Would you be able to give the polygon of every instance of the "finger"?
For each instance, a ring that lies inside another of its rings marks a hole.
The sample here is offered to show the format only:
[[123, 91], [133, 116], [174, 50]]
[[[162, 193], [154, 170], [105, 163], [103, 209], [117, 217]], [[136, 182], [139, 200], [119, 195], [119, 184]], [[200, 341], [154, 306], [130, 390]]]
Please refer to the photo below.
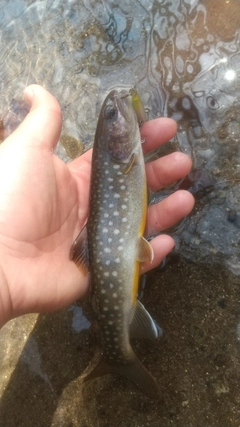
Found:
[[140, 132], [141, 130], [141, 136], [144, 141], [143, 145], [143, 149], [144, 153], [152, 150], [172, 139], [175, 134], [177, 130], [177, 126], [176, 122], [172, 119], [168, 118], [158, 118], [144, 123], [141, 127]]
[[156, 237], [150, 242], [150, 243], [154, 251], [154, 258], [152, 262], [153, 263], [143, 263], [141, 266], [141, 274], [142, 274], [158, 266], [169, 252], [172, 250], [175, 245], [173, 238], [167, 235], [161, 235]]
[[90, 149], [77, 158], [67, 164], [70, 170], [74, 172], [75, 176], [79, 176], [81, 177], [86, 174], [89, 175], [89, 171], [91, 166], [92, 154], [92, 149]]
[[77, 184], [76, 189], [77, 187], [79, 205], [79, 209], [78, 213], [80, 222], [84, 223], [86, 220], [88, 214], [89, 200], [90, 176], [92, 152], [92, 148], [85, 153], [79, 157], [67, 164], [67, 168], [68, 167]]
[[25, 89], [24, 95], [26, 100], [31, 107], [29, 114], [26, 117], [19, 127], [12, 133], [8, 139], [8, 142], [17, 138], [18, 144], [33, 145], [54, 149], [59, 139], [62, 123], [62, 116], [60, 107], [56, 99], [46, 90], [40, 86], [36, 85], [31, 85]]
[[182, 178], [188, 174], [192, 166], [192, 161], [190, 157], [180, 152], [175, 152], [160, 158], [157, 160], [146, 163], [146, 170], [148, 185], [150, 190], [156, 191], [164, 187], [169, 185], [178, 180]]
[[194, 205], [194, 199], [191, 193], [187, 191], [183, 190], [179, 190], [165, 199], [160, 202], [156, 204], [150, 205], [148, 210], [147, 227], [146, 232], [148, 236], [156, 233], [165, 229], [169, 228], [178, 222], [183, 218], [190, 213]]

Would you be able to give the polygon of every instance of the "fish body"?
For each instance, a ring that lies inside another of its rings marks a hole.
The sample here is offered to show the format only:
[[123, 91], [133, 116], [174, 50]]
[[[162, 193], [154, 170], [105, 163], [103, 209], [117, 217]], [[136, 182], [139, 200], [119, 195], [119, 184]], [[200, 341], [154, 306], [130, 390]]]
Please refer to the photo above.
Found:
[[[114, 90], [109, 93], [103, 104], [100, 114], [96, 131], [93, 152], [89, 216], [87, 226], [89, 261], [92, 289], [92, 303], [100, 328], [103, 347], [103, 359], [88, 376], [87, 380], [109, 373], [115, 373], [128, 377], [137, 383], [140, 388], [152, 397], [158, 392], [158, 386], [153, 378], [138, 360], [131, 346], [130, 338], [158, 338], [159, 330], [149, 314], [137, 299], [140, 263], [147, 260], [152, 262], [153, 254], [151, 246], [143, 237], [145, 226], [147, 210], [147, 190], [144, 161], [137, 118], [131, 97], [128, 92]], [[81, 232], [79, 240], [74, 243], [72, 251], [72, 257], [76, 262], [81, 251], [82, 239]]]

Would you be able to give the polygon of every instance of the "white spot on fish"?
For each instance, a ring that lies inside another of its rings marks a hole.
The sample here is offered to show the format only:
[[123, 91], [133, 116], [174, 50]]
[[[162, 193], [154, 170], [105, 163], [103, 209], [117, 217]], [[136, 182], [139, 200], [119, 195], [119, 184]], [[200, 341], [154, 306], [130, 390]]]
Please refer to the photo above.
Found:
[[109, 286], [111, 289], [115, 286], [111, 283], [110, 282]]
[[114, 198], [120, 198], [120, 194], [116, 193], [114, 193]]
[[113, 271], [112, 274], [115, 278], [116, 277], [118, 273], [116, 272], [118, 271]]
[[104, 306], [106, 307], [103, 307], [103, 309], [104, 311], [108, 311], [109, 310], [108, 307]]
[[115, 292], [112, 294], [113, 298], [117, 298], [118, 296], [119, 295]]
[[127, 222], [128, 221], [126, 217], [124, 217], [123, 219], [122, 217], [122, 222]]
[[109, 216], [109, 214], [108, 213], [104, 213], [104, 218], [108, 218]]
[[113, 178], [109, 177], [107, 178], [108, 182], [112, 182], [113, 180]]
[[123, 246], [119, 245], [121, 246], [118, 246], [118, 250], [121, 251], [123, 250]]
[[115, 259], [116, 264], [117, 263], [120, 263], [120, 258], [119, 257]]
[[121, 190], [125, 190], [126, 188], [126, 186], [125, 185], [121, 185], [120, 188]]
[[118, 216], [119, 214], [119, 212], [118, 211], [114, 211], [113, 214], [114, 216]]
[[114, 231], [114, 235], [115, 233], [116, 235], [120, 233], [121, 232], [117, 229], [115, 229]]
[[123, 243], [124, 242], [124, 238], [121, 238], [120, 237], [119, 242]]
[[115, 170], [120, 168], [120, 165], [116, 164], [114, 166], [113, 164], [113, 169], [115, 169]]
[[121, 207], [122, 209], [126, 209], [127, 207], [124, 203]]
[[108, 321], [108, 325], [113, 325], [113, 321]]
[[111, 251], [111, 249], [107, 247], [105, 247], [104, 250], [105, 253], [110, 253]]
[[107, 233], [108, 231], [109, 230], [105, 227], [102, 229], [103, 233]]
[[111, 221], [109, 221], [109, 226], [112, 226], [113, 224], [113, 222]]
[[115, 311], [119, 310], [119, 306], [114, 306], [114, 310], [117, 310]]
[[109, 303], [109, 300], [108, 299], [104, 299], [105, 304], [106, 303]]
[[109, 170], [106, 169], [104, 172], [105, 174], [109, 174]]
[[107, 277], [109, 277], [109, 272], [104, 272], [104, 276]]
[[110, 265], [110, 260], [107, 260], [105, 263], [106, 265]]
[[110, 205], [109, 203], [109, 208], [113, 208], [114, 206], [115, 205], [111, 203]]
[[[106, 290], [105, 289], [101, 289], [101, 293], [104, 294], [106, 293]], [[102, 282], [104, 283], [103, 280]], [[101, 282], [100, 281], [100, 283], [101, 283]]]
[[109, 243], [111, 243], [113, 239], [111, 238], [109, 238], [107, 239]]

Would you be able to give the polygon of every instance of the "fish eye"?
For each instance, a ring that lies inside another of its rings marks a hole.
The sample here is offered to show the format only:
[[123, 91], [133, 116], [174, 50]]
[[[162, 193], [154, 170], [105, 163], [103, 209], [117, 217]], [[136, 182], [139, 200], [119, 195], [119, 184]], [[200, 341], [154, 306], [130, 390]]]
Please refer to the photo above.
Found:
[[105, 119], [110, 120], [114, 119], [117, 115], [117, 110], [114, 106], [110, 105], [107, 105], [105, 109], [104, 114]]
[[215, 110], [219, 108], [219, 105], [215, 98], [211, 95], [209, 96], [208, 96], [206, 100], [207, 104], [207, 105], [210, 109]]

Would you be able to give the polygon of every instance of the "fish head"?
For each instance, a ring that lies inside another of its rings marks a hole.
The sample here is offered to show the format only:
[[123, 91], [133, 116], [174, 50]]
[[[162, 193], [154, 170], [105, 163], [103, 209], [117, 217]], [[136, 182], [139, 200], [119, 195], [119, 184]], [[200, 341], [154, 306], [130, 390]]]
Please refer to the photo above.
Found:
[[101, 151], [107, 152], [112, 161], [120, 163], [128, 163], [133, 153], [139, 142], [140, 135], [138, 123], [136, 114], [132, 104], [132, 99], [131, 94], [125, 90], [118, 91], [114, 90], [109, 93], [104, 102], [99, 116], [95, 138], [95, 143]]

